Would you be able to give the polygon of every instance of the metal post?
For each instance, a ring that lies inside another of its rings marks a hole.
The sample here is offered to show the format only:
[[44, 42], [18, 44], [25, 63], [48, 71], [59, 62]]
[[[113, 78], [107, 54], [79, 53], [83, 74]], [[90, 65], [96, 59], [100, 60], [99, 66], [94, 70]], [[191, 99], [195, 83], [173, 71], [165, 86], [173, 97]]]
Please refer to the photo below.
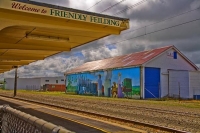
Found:
[[158, 83], [159, 89], [159, 98], [161, 98], [161, 87], [160, 83]]
[[178, 82], [179, 86], [179, 101], [181, 97], [180, 94], [180, 82]]
[[14, 98], [16, 96], [17, 90], [17, 66], [13, 67], [15, 68], [15, 76], [14, 89]]
[[168, 69], [168, 99], [170, 96], [169, 84], [170, 85], [169, 83], [170, 79], [170, 74]]
[[142, 65], [140, 68], [140, 99], [141, 99], [145, 98], [143, 97], [143, 93], [144, 89], [143, 90], [144, 87], [144, 83], [143, 85], [144, 80], [143, 79], [143, 75], [144, 67]]
[[66, 74], [64, 74], [64, 78], [65, 86], [65, 93], [67, 93], [66, 84], [67, 86], [66, 81]]

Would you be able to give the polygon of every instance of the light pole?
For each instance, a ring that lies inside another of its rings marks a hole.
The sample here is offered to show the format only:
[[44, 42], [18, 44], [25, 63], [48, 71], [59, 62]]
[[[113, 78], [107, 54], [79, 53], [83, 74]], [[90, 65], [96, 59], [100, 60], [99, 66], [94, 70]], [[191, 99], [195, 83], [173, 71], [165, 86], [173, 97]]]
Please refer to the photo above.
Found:
[[13, 68], [15, 68], [15, 76], [14, 89], [14, 98], [16, 96], [17, 90], [17, 72], [18, 66], [14, 66]]

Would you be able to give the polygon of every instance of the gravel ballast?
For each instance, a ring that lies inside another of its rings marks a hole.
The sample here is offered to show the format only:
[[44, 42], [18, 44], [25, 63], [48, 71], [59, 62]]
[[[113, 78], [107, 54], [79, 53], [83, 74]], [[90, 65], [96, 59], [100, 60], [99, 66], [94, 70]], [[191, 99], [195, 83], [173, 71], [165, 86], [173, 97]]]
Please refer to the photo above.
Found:
[[[73, 109], [81, 110], [111, 116], [125, 119], [148, 123], [150, 124], [173, 128], [190, 132], [195, 133], [200, 133], [200, 102], [196, 101], [158, 101], [142, 100], [124, 99], [104, 98], [84, 96], [66, 95], [68, 94], [41, 92], [23, 92], [19, 91], [17, 95], [18, 98], [21, 98], [56, 105]], [[0, 95], [12, 96], [13, 92], [11, 91], [0, 91]]]

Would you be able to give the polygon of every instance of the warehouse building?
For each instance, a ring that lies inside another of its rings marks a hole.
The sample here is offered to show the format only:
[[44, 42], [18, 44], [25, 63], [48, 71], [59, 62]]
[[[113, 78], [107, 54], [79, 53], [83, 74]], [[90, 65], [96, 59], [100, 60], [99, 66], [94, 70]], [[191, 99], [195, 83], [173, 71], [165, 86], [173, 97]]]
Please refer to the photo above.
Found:
[[70, 71], [66, 72], [67, 90], [69, 92], [75, 92], [79, 94], [97, 95], [97, 90], [102, 91], [103, 95], [109, 97], [113, 96], [120, 97], [129, 97], [130, 94], [132, 98], [160, 98], [168, 96], [173, 97], [179, 97], [188, 99], [194, 97], [199, 99], [200, 93], [200, 72], [198, 72], [198, 67], [185, 56], [174, 46], [168, 46], [164, 47], [130, 54], [96, 61], [88, 62]]
[[[21, 90], [39, 90], [41, 89], [50, 90], [54, 91], [53, 90], [61, 91], [64, 90], [65, 92], [65, 77], [42, 77], [38, 78], [18, 78], [17, 84], [17, 88]], [[5, 89], [11, 90], [14, 89], [14, 80], [16, 79], [12, 78], [6, 78], [5, 81]]]

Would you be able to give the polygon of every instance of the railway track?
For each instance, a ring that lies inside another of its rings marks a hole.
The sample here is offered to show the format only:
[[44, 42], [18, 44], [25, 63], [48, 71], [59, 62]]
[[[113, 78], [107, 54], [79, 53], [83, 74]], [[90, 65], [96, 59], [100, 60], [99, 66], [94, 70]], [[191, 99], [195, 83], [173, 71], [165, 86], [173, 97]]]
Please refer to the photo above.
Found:
[[151, 124], [138, 121], [129, 120], [116, 117], [105, 115], [100, 114], [96, 113], [94, 113], [86, 111], [79, 110], [66, 107], [57, 106], [52, 104], [46, 103], [30, 100], [25, 99], [21, 98], [15, 98], [8, 96], [0, 95], [2, 97], [8, 98], [15, 99], [23, 101], [37, 104], [42, 105], [49, 106], [55, 108], [61, 109], [69, 111], [73, 111], [73, 112], [85, 114], [97, 117], [99, 117], [112, 120], [121, 122], [128, 123], [140, 126], [142, 126], [150, 128], [157, 130], [169, 132], [178, 133], [188, 133], [187, 131], [183, 131], [167, 127], [159, 126], [160, 125], [155, 125]]
[[[135, 106], [133, 105], [127, 105], [129, 106], [120, 104], [108, 103], [103, 102], [101, 103], [100, 104], [106, 106], [107, 104], [107, 106], [111, 105], [116, 107], [117, 109], [117, 107], [121, 108], [122, 107], [128, 109], [136, 109], [141, 110], [154, 112], [161, 113], [169, 114], [174, 115], [182, 116], [186, 117], [184, 116], [192, 117], [197, 118], [195, 117], [200, 117], [200, 114], [192, 113], [188, 112], [184, 112], [172, 110], [158, 109], [146, 107]], [[80, 102], [80, 100], [71, 100], [72, 102], [86, 103], [89, 104], [97, 104], [89, 101], [85, 102], [82, 101]], [[99, 104], [98, 102], [98, 106]]]

